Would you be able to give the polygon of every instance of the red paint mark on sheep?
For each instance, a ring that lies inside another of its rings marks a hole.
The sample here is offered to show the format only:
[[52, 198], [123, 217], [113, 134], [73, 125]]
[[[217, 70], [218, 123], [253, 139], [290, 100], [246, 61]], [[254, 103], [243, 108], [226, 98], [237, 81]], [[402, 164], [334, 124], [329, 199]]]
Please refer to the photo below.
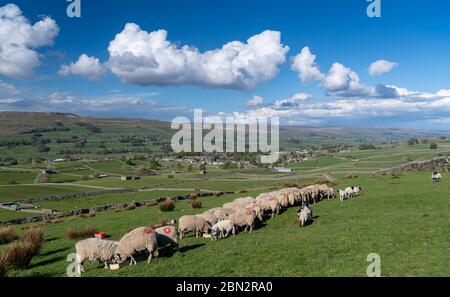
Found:
[[164, 232], [167, 234], [169, 234], [171, 231], [172, 230], [168, 227], [164, 229]]
[[153, 230], [152, 228], [146, 228], [145, 231], [147, 234], [152, 234]]

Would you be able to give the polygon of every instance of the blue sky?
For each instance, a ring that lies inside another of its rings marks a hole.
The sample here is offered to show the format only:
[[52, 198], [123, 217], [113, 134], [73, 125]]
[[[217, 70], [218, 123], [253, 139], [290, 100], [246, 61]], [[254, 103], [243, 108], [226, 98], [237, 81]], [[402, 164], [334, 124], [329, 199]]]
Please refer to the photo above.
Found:
[[[66, 14], [67, 1], [63, 0], [16, 1], [0, 1], [3, 11], [0, 16], [0, 74], [0, 110], [68, 111], [82, 115], [136, 117], [169, 120], [176, 116], [192, 114], [192, 109], [201, 108], [210, 115], [234, 113], [238, 116], [280, 116], [284, 124], [316, 126], [331, 125], [354, 125], [446, 129], [450, 123], [450, 24], [448, 20], [450, 5], [447, 1], [382, 0], [382, 18], [368, 18], [366, 12], [368, 3], [364, 0], [329, 1], [229, 1], [133, 1], [81, 0], [82, 18], [68, 18]], [[168, 36], [150, 37], [151, 32], [164, 29]], [[222, 47], [232, 41], [240, 42], [229, 51]], [[8, 51], [21, 53], [14, 57], [7, 56]], [[24, 28], [20, 39], [15, 28]], [[378, 61], [373, 67], [373, 75], [369, 74], [369, 66]], [[136, 24], [127, 32], [125, 24]], [[246, 41], [255, 36], [253, 46]], [[37, 22], [45, 24], [36, 29]], [[204, 53], [215, 52], [213, 57]], [[148, 49], [157, 47], [151, 54]], [[121, 32], [121, 40], [115, 37]], [[109, 49], [110, 41], [115, 45]]]

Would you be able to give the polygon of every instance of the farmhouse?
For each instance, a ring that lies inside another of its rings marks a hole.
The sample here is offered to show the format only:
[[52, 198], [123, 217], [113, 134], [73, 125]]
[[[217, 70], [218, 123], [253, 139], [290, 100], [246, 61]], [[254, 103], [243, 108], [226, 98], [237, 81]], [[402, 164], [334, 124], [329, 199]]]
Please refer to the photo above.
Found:
[[292, 169], [291, 168], [283, 167], [273, 167], [272, 170], [282, 173], [291, 173], [292, 171]]

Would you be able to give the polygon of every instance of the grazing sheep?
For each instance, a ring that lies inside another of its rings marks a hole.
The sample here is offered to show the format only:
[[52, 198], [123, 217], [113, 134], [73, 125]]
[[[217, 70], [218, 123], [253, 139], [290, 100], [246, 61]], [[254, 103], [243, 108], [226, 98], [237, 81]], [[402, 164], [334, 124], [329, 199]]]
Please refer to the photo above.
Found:
[[278, 191], [280, 192], [275, 192], [274, 195], [277, 199], [280, 205], [280, 207], [284, 209], [289, 207], [290, 203], [289, 202], [289, 198], [287, 192], [283, 191]]
[[304, 188], [307, 192], [308, 193], [309, 201], [307, 202], [311, 203], [311, 202], [315, 204], [317, 202], [320, 200], [319, 191], [319, 186], [317, 185], [312, 185], [305, 188]]
[[310, 200], [309, 193], [307, 189], [303, 188], [304, 189], [300, 189], [299, 192], [298, 204], [301, 205], [305, 205]]
[[340, 201], [343, 201], [348, 198], [347, 194], [345, 190], [338, 190], [340, 198]]
[[214, 225], [218, 221], [216, 217], [210, 212], [208, 211], [206, 211], [200, 214], [195, 215], [205, 220], [212, 225]]
[[295, 206], [299, 201], [298, 202], [300, 195], [300, 191], [298, 188], [292, 187], [290, 188], [286, 188], [282, 190], [287, 196], [289, 205], [287, 206]]
[[435, 172], [432, 175], [432, 182], [435, 183], [441, 181], [442, 177], [441, 173]]
[[155, 229], [158, 247], [159, 248], [165, 247], [166, 246], [170, 244], [173, 248], [177, 248], [178, 246], [178, 233], [175, 227], [171, 225], [167, 225], [169, 226], [165, 226]]
[[184, 215], [186, 216], [182, 216], [179, 220], [179, 224], [178, 233], [181, 240], [184, 236], [186, 232], [194, 232], [197, 238], [201, 236], [202, 234], [207, 233], [212, 226], [211, 223], [210, 223], [201, 217], [192, 215]]
[[84, 271], [84, 264], [85, 260], [93, 261], [98, 260], [105, 263], [105, 269], [109, 268], [108, 267], [108, 262], [111, 262], [113, 259], [119, 242], [114, 241], [97, 239], [98, 238], [90, 238], [88, 239], [82, 240], [76, 243], [75, 247], [76, 251], [76, 272], [79, 274]]
[[255, 213], [257, 219], [261, 222], [263, 221], [263, 211], [260, 206], [256, 205], [256, 203], [254, 202], [246, 207], [246, 209], [252, 209]]
[[319, 188], [321, 198], [324, 199], [326, 198], [328, 200], [334, 198], [334, 190], [327, 185], [323, 184], [318, 186]]
[[229, 216], [229, 219], [235, 226], [240, 227], [245, 227], [244, 231], [250, 230], [248, 231], [251, 233], [255, 225], [256, 214], [254, 210], [249, 208], [244, 208], [246, 209], [241, 209], [235, 212]]
[[299, 220], [299, 225], [300, 227], [304, 227], [307, 224], [309, 224], [313, 222], [313, 217], [312, 208], [308, 205], [307, 205], [302, 208], [300, 208], [298, 212]]
[[137, 263], [133, 256], [135, 253], [140, 252], [147, 250], [149, 252], [148, 263], [150, 263], [152, 256], [158, 257], [158, 249], [157, 238], [156, 233], [154, 229], [149, 227], [139, 227], [124, 235], [119, 242], [115, 254], [115, 259], [119, 264], [125, 261], [126, 259], [131, 258], [130, 266], [134, 263], [136, 265]]
[[273, 215], [278, 215], [280, 211], [280, 205], [277, 199], [273, 196], [269, 196], [261, 194], [257, 199], [256, 197], [256, 205], [260, 207], [261, 208], [263, 212], [270, 211], [271, 211], [271, 217], [275, 216]]
[[354, 195], [354, 186], [349, 187], [345, 188], [345, 191], [344, 189], [347, 198], [355, 196]]
[[225, 209], [221, 208], [216, 208], [209, 210], [209, 211], [213, 217], [216, 221], [217, 222], [227, 219], [228, 215], [227, 211]]
[[219, 237], [225, 238], [229, 236], [230, 231], [234, 236], [235, 234], [235, 227], [232, 221], [230, 220], [224, 220], [215, 224], [211, 229], [212, 240], [218, 240]]
[[360, 191], [362, 191], [362, 188], [360, 187], [354, 187], [353, 192], [355, 197], [358, 196]]
[[256, 200], [252, 197], [247, 197], [243, 198], [238, 198], [233, 201], [234, 203], [238, 203], [242, 204], [246, 206], [254, 202]]

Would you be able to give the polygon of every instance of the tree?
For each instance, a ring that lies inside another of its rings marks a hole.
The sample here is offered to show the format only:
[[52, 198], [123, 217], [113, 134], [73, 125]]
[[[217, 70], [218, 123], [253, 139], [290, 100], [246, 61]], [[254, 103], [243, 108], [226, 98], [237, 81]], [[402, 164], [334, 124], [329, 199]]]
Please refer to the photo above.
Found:
[[47, 174], [42, 172], [40, 172], [37, 176], [34, 182], [36, 184], [42, 184], [47, 183], [49, 182], [49, 178]]
[[158, 169], [162, 166], [161, 165], [158, 160], [154, 159], [153, 159], [151, 160], [150, 160], [149, 164], [149, 168], [153, 170], [157, 170]]
[[416, 138], [412, 138], [408, 140], [408, 145], [412, 145], [419, 144], [419, 140]]
[[438, 146], [437, 143], [431, 143], [430, 145], [430, 149], [435, 150], [439, 147]]

